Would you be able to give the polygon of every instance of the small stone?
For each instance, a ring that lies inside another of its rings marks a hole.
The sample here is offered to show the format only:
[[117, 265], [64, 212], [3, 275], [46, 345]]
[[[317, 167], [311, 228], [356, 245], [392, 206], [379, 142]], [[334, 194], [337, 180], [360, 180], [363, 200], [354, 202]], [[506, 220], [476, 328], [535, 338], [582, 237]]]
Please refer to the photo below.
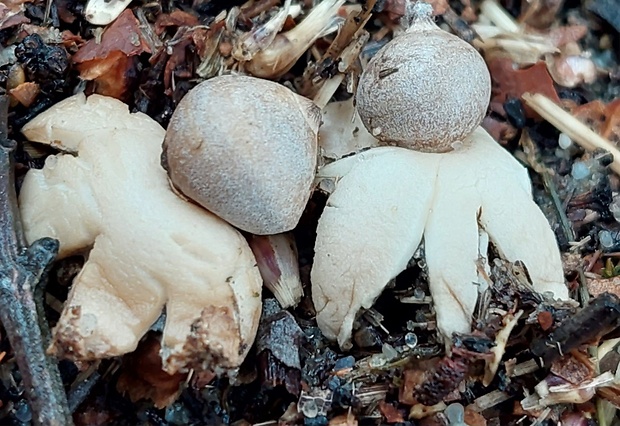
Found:
[[399, 354], [397, 350], [392, 346], [390, 344], [384, 343], [382, 346], [382, 353], [386, 359], [386, 361], [390, 361], [396, 358]]
[[319, 410], [315, 400], [313, 399], [306, 401], [305, 403], [301, 405], [301, 411], [304, 416], [304, 417], [311, 418], [315, 418], [318, 414]]
[[374, 354], [369, 361], [369, 365], [374, 368], [379, 368], [383, 366], [387, 363], [386, 357], [382, 354]]
[[410, 349], [414, 349], [416, 347], [418, 343], [418, 339], [416, 334], [410, 332], [405, 335], [405, 343]]
[[348, 357], [344, 357], [337, 360], [334, 367], [334, 371], [337, 371], [345, 369], [351, 368], [354, 366], [355, 362], [355, 358], [352, 356], [346, 356]]
[[23, 423], [30, 423], [32, 420], [32, 412], [29, 406], [24, 400], [17, 402], [15, 410], [14, 415], [16, 419]]
[[573, 143], [573, 142], [569, 136], [564, 133], [560, 133], [559, 137], [558, 138], [558, 144], [560, 148], [564, 149], [568, 149]]
[[189, 415], [183, 405], [179, 404], [173, 404], [166, 409], [165, 414], [165, 420], [173, 425], [181, 425], [188, 424], [190, 421]]
[[459, 403], [453, 403], [448, 406], [444, 411], [444, 415], [446, 416], [450, 423], [448, 424], [451, 426], [466, 426], [464, 422], [464, 407]]
[[591, 173], [589, 168], [588, 167], [585, 163], [580, 161], [576, 161], [573, 165], [572, 167], [571, 174], [573, 178], [577, 180], [581, 180], [586, 178], [590, 176]]
[[414, 290], [414, 297], [417, 299], [424, 299], [425, 295], [425, 291], [418, 287], [417, 286]]

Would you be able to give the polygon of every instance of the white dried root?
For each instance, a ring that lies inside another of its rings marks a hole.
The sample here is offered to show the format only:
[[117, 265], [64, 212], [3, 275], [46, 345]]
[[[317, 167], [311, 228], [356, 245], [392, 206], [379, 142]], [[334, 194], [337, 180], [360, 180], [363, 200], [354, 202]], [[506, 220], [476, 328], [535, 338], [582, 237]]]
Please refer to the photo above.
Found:
[[404, 270], [423, 237], [431, 291], [437, 316], [438, 329], [447, 337], [454, 332], [468, 332], [478, 295], [479, 228], [484, 230], [501, 256], [510, 261], [524, 261], [536, 290], [542, 292], [550, 291], [558, 298], [568, 299], [568, 290], [564, 283], [561, 260], [555, 237], [545, 217], [533, 201], [527, 171], [479, 126], [459, 150], [444, 154], [423, 153], [395, 147], [375, 148], [330, 164], [319, 172], [319, 178], [335, 179], [335, 188], [319, 221], [312, 274], [312, 291], [319, 327], [328, 338], [337, 340], [341, 346], [348, 346], [353, 322], [359, 310], [370, 307], [391, 279]]
[[58, 324], [54, 330], [49, 352], [76, 360], [91, 360], [120, 355], [134, 350], [138, 342], [166, 306], [166, 322], [162, 343], [162, 357], [165, 369], [170, 373], [189, 368], [214, 368], [220, 371], [239, 367], [253, 342], [261, 310], [261, 280], [254, 257], [242, 235], [231, 226], [214, 215], [178, 197], [171, 191], [166, 173], [160, 164], [161, 146], [165, 130], [144, 114], [130, 114], [126, 105], [115, 99], [94, 95], [87, 99], [80, 94], [63, 101], [37, 117], [23, 128], [23, 133], [31, 140], [46, 143], [59, 140], [62, 147], [79, 152], [77, 156], [61, 155], [48, 157], [44, 169], [28, 171], [20, 195], [20, 209], [28, 242], [45, 236], [60, 240], [60, 258], [89, 249], [88, 259], [76, 279]]
[[247, 56], [247, 60], [244, 64], [244, 69], [254, 76], [269, 79], [277, 79], [290, 70], [297, 61], [312, 45], [317, 40], [337, 30], [336, 20], [338, 10], [345, 0], [325, 0], [315, 6], [305, 19], [292, 29], [284, 33], [281, 33], [274, 37], [271, 43], [253, 54]]

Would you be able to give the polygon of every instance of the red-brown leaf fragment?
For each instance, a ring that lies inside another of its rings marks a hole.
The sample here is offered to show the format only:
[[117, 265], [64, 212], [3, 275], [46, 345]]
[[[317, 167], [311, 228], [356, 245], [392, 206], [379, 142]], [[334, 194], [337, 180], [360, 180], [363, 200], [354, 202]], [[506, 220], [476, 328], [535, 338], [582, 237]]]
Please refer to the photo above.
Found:
[[159, 15], [154, 25], [155, 32], [158, 36], [162, 34], [168, 27], [179, 27], [184, 26], [191, 27], [199, 25], [199, 21], [197, 17], [187, 12], [178, 9], [169, 14], [163, 14]]
[[379, 404], [379, 409], [381, 413], [385, 418], [388, 423], [397, 423], [404, 422], [403, 414], [393, 405], [382, 400]]
[[595, 100], [586, 104], [573, 108], [572, 111], [573, 116], [588, 126], [603, 137], [616, 144], [620, 143], [620, 99], [617, 99], [606, 105], [599, 100]]
[[138, 55], [142, 53], [151, 53], [148, 45], [142, 35], [138, 21], [131, 10], [127, 9], [109, 26], [104, 31], [99, 42], [94, 38], [85, 43], [72, 58], [73, 62], [80, 63], [97, 59], [104, 59], [114, 52], [119, 51], [128, 56]]
[[34, 82], [25, 82], [15, 87], [9, 91], [10, 95], [18, 101], [27, 108], [31, 106], [40, 92], [40, 89], [38, 84]]
[[620, 144], [620, 99], [616, 99], [607, 105], [605, 112], [606, 115], [606, 119], [602, 130], [601, 135], [609, 140], [613, 143]]
[[[512, 60], [505, 58], [496, 58], [491, 60], [488, 64], [492, 80], [492, 87], [491, 108], [496, 111], [503, 112], [503, 103], [509, 98], [520, 98], [525, 93], [539, 93], [549, 98], [557, 104], [561, 103], [553, 85], [553, 81], [543, 60], [530, 67], [525, 69], [515, 69]], [[538, 116], [533, 110], [526, 105], [524, 105], [526, 116], [530, 118], [537, 118]]]
[[158, 339], [150, 334], [146, 339], [141, 342], [136, 351], [123, 357], [123, 367], [117, 383], [117, 389], [122, 393], [126, 393], [133, 402], [143, 399], [151, 399], [159, 409], [173, 403], [180, 394], [180, 386], [187, 374], [176, 373], [171, 375], [162, 370], [162, 361], [159, 354], [161, 345]]
[[400, 389], [399, 396], [399, 402], [406, 405], [414, 405], [419, 403], [414, 397], [414, 392], [416, 387], [423, 382], [425, 376], [424, 371], [420, 370], [405, 370], [403, 374], [403, 384]]
[[138, 21], [129, 8], [123, 12], [111, 25], [106, 28], [99, 43], [95, 38], [90, 40], [81, 46], [72, 59], [80, 73], [80, 77], [85, 80], [95, 80], [94, 92], [99, 94], [124, 100], [136, 75], [135, 68], [136, 62], [134, 57], [143, 53], [150, 53], [150, 49], [141, 32]]
[[553, 325], [553, 315], [548, 311], [543, 311], [538, 314], [537, 319], [538, 322], [542, 329], [545, 331], [549, 330]]
[[473, 410], [466, 406], [464, 416], [464, 422], [469, 426], [487, 426], [487, 421], [483, 415]]
[[593, 377], [593, 371], [586, 365], [581, 362], [571, 355], [568, 355], [554, 362], [551, 367], [551, 372], [561, 378], [572, 384], [577, 385]]
[[136, 62], [135, 57], [126, 56], [122, 51], [115, 51], [106, 57], [101, 59], [96, 59], [79, 64], [75, 67], [80, 71], [80, 77], [85, 80], [94, 81], [94, 92], [105, 96], [109, 96], [123, 100], [127, 95], [131, 84], [135, 76], [135, 71]]

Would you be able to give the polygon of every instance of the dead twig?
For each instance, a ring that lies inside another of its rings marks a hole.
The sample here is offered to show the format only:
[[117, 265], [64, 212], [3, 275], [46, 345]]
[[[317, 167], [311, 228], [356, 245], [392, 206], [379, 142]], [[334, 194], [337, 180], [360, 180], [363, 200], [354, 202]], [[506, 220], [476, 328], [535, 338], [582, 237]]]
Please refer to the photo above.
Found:
[[41, 283], [58, 250], [58, 241], [47, 238], [41, 239], [28, 246], [22, 232], [16, 198], [12, 153], [16, 144], [8, 138], [7, 118], [9, 101], [7, 96], [0, 96], [0, 220], [2, 224], [0, 235], [0, 256], [2, 263], [0, 270], [0, 320], [4, 326], [22, 377], [23, 385], [33, 413], [33, 422], [38, 425], [72, 425], [72, 420], [67, 407], [66, 397], [55, 360], [45, 354], [44, 347], [49, 333], [42, 312], [42, 304], [35, 303], [35, 294], [42, 296]]
[[540, 93], [535, 94], [525, 93], [522, 97], [526, 104], [533, 109], [556, 128], [567, 135], [574, 141], [587, 150], [592, 151], [598, 149], [602, 149], [612, 154], [614, 159], [610, 166], [614, 172], [620, 174], [620, 151], [609, 141], [596, 133], [575, 118], [569, 113], [565, 111], [551, 100]]

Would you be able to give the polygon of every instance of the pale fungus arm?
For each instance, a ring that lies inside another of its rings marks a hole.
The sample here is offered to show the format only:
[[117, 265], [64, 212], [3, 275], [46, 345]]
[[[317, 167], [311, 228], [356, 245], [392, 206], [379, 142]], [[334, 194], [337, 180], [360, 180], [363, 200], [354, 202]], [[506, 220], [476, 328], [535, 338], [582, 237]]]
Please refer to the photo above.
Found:
[[520, 260], [525, 264], [535, 289], [540, 292], [551, 292], [558, 299], [569, 299], [568, 289], [565, 285], [560, 253], [554, 233], [547, 219], [533, 199], [531, 184], [526, 168], [521, 165], [482, 128], [478, 128], [471, 137], [476, 139], [472, 152], [479, 160], [472, 158], [470, 162], [488, 161], [489, 163], [482, 171], [486, 172], [483, 178], [477, 180], [477, 190], [483, 197], [479, 224], [488, 234], [491, 242], [502, 257], [513, 262]]
[[314, 263], [311, 275], [313, 300], [317, 313], [317, 324], [328, 338], [336, 340], [343, 347], [348, 345], [354, 320], [360, 309], [370, 308], [389, 281], [404, 269], [420, 242], [433, 197], [436, 162], [432, 158], [421, 162], [421, 154], [396, 148], [385, 147], [371, 150], [340, 160], [325, 167], [320, 171], [319, 176], [334, 179], [335, 189], [330, 197], [318, 224]]
[[568, 291], [565, 285], [560, 255], [555, 236], [545, 216], [532, 199], [531, 185], [526, 169], [517, 162], [512, 155], [496, 143], [486, 131], [479, 127], [469, 138], [464, 147], [444, 156], [439, 167], [432, 214], [428, 221], [424, 232], [426, 261], [429, 272], [429, 283], [437, 316], [438, 327], [448, 337], [455, 331], [468, 332], [471, 326], [471, 317], [478, 297], [477, 273], [479, 253], [479, 227], [488, 234], [490, 242], [501, 257], [512, 262], [522, 261], [527, 268], [535, 289], [540, 292], [551, 291], [556, 298], [568, 299]]
[[[116, 100], [95, 95], [88, 98], [78, 95], [34, 119], [27, 127], [28, 132], [46, 135], [36, 139], [45, 143], [57, 139], [77, 150], [77, 157], [61, 155], [49, 160], [43, 170], [32, 170], [27, 174], [20, 197], [20, 205], [29, 241], [46, 236], [60, 238], [62, 256], [75, 254], [79, 247], [69, 242], [79, 239], [81, 246], [93, 247], [82, 270], [75, 280], [61, 317], [53, 332], [51, 352], [76, 360], [91, 360], [120, 355], [132, 351], [166, 305], [166, 322], [162, 344], [163, 367], [170, 372], [192, 368], [214, 368], [220, 371], [239, 367], [254, 339], [260, 313], [261, 280], [254, 257], [242, 235], [216, 216], [176, 196], [170, 189], [166, 173], [160, 165], [160, 153], [165, 131], [145, 115], [129, 113], [127, 106]], [[82, 135], [66, 136], [69, 123], [76, 123]], [[76, 229], [87, 228], [89, 232], [80, 232], [70, 229], [71, 223]], [[65, 238], [75, 232], [80, 238]], [[58, 204], [58, 196], [67, 201]], [[86, 170], [79, 175], [74, 170]], [[53, 179], [50, 174], [54, 161]]]
[[334, 190], [319, 221], [311, 280], [318, 325], [326, 336], [344, 346], [348, 346], [354, 321], [359, 311], [370, 307], [391, 279], [403, 271], [423, 237], [425, 257], [438, 327], [446, 337], [455, 332], [469, 332], [479, 292], [478, 270], [487, 253], [480, 253], [480, 231], [485, 232], [500, 255], [510, 261], [522, 261], [527, 268], [535, 289], [542, 292], [551, 291], [556, 298], [568, 299], [557, 242], [547, 220], [533, 200], [527, 170], [479, 127], [462, 146], [448, 154], [419, 153], [396, 147], [375, 148], [337, 161], [323, 168], [317, 177], [333, 180]]

